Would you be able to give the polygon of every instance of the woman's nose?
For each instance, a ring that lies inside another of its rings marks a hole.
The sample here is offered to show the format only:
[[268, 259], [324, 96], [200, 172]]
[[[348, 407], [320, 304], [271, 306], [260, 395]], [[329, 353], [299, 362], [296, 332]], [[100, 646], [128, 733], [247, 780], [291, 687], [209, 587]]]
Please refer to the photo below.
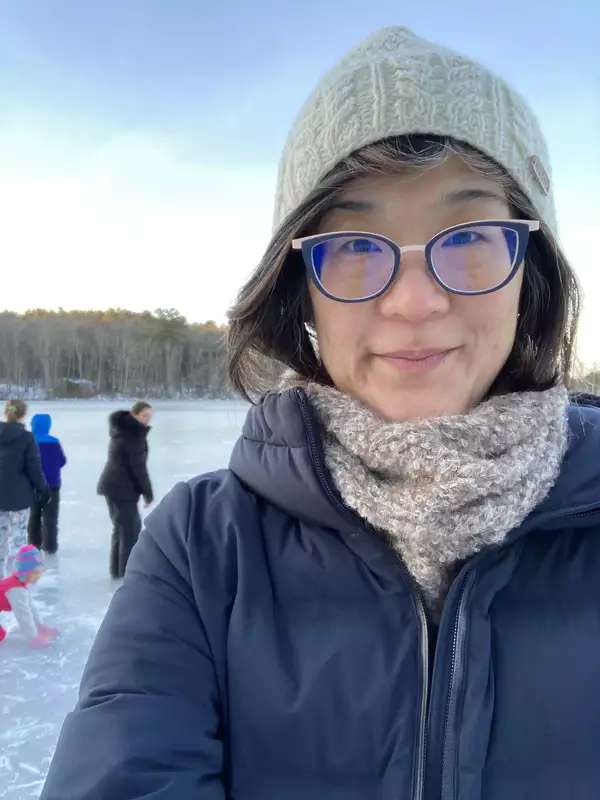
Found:
[[450, 294], [438, 284], [429, 269], [423, 253], [419, 252], [410, 252], [402, 256], [398, 272], [394, 281], [388, 289], [379, 299], [379, 305], [381, 313], [387, 316], [401, 316], [412, 322], [418, 322], [433, 316], [441, 316], [449, 311], [450, 303]]

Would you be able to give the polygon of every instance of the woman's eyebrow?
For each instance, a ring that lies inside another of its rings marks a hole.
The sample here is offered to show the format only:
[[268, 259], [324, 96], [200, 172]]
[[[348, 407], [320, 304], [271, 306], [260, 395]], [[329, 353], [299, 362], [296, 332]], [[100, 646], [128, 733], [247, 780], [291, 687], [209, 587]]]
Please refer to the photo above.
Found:
[[506, 203], [506, 198], [501, 192], [477, 187], [465, 188], [452, 191], [446, 193], [439, 199], [439, 204], [456, 204], [476, 200], [492, 200]]
[[[496, 191], [479, 187], [469, 187], [450, 191], [441, 196], [435, 203], [435, 205], [442, 205], [457, 204], [477, 200], [491, 200], [506, 203], [506, 198], [501, 191]], [[339, 198], [327, 206], [326, 213], [333, 211], [345, 211], [358, 213], [371, 212], [377, 210], [377, 203], [369, 200], [364, 200]]]
[[326, 209], [326, 213], [336, 210], [350, 211], [358, 213], [372, 211], [377, 208], [376, 204], [372, 202], [364, 200], [356, 200], [340, 198], [340, 199], [333, 201]]

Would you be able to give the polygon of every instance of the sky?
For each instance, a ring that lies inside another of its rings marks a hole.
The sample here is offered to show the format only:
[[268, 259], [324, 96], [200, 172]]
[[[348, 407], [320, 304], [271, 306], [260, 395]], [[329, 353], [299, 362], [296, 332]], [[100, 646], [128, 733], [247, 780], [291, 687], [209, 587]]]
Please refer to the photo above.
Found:
[[305, 0], [294, 1], [119, 0], [0, 0], [0, 309], [121, 307], [138, 310], [175, 307], [190, 321], [223, 320], [238, 288], [256, 265], [269, 240], [277, 162], [288, 130], [300, 106], [322, 76], [348, 49], [379, 27], [404, 24], [420, 35], [470, 55], [499, 73], [522, 93], [536, 112], [549, 143], [561, 243], [579, 276], [586, 297], [578, 350], [585, 363], [600, 362], [600, 322], [596, 311], [600, 289], [600, 48], [600, 4], [592, 0], [573, 3], [506, 0], [503, 4], [468, 0], [414, 3]]

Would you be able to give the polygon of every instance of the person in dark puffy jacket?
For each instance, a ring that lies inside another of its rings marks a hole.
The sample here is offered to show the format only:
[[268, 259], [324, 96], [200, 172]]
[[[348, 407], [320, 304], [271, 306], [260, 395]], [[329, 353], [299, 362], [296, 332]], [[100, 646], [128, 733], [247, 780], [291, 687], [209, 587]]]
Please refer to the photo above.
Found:
[[[600, 791], [600, 684], [600, 411], [588, 397], [572, 403], [567, 392], [578, 307], [577, 283], [556, 239], [556, 219], [546, 146], [537, 121], [521, 97], [486, 68], [399, 27], [378, 32], [352, 50], [317, 87], [293, 126], [280, 163], [273, 238], [230, 313], [229, 368], [232, 384], [254, 401], [228, 467], [176, 486], [151, 515], [97, 636], [83, 676], [78, 704], [65, 722], [41, 799], [332, 800], [596, 800]], [[268, 385], [270, 358], [291, 369], [278, 386]]]
[[143, 401], [137, 401], [130, 411], [120, 410], [111, 414], [109, 418], [110, 443], [107, 462], [99, 480], [97, 492], [105, 497], [113, 526], [110, 554], [109, 571], [113, 578], [123, 577], [131, 551], [137, 540], [141, 529], [141, 521], [138, 509], [138, 502], [141, 495], [147, 508], [153, 501], [153, 492], [147, 468], [148, 449], [147, 438], [153, 413], [151, 405]]
[[29, 543], [39, 549], [43, 549], [47, 554], [55, 554], [58, 548], [58, 522], [60, 502], [61, 471], [67, 462], [61, 443], [56, 437], [50, 435], [52, 420], [50, 414], [34, 414], [31, 421], [31, 429], [40, 452], [42, 467], [49, 489], [49, 499], [44, 505], [36, 498], [31, 508], [28, 526], [28, 537]]
[[36, 497], [42, 505], [48, 500], [48, 489], [41, 465], [39, 450], [32, 434], [26, 430], [24, 423], [28, 407], [23, 400], [13, 399], [6, 402], [4, 410], [5, 421], [0, 423], [0, 578], [11, 573], [15, 555], [19, 548], [27, 544], [27, 528], [29, 511]]

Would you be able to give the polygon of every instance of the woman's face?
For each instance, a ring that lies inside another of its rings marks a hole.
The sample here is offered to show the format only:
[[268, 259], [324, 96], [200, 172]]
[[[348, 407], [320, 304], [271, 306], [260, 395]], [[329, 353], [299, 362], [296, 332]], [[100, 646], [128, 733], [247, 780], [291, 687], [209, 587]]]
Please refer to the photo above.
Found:
[[[479, 402], [486, 394], [510, 354], [514, 342], [522, 277], [522, 268], [507, 286], [490, 294], [470, 297], [451, 294], [436, 283], [428, 270], [423, 251], [405, 252], [395, 282], [384, 294], [370, 301], [346, 304], [327, 298], [311, 283], [309, 288], [321, 358], [336, 388], [358, 399], [388, 421], [400, 421], [463, 413]], [[509, 207], [498, 184], [472, 171], [461, 159], [455, 157], [417, 176], [394, 175], [361, 179], [350, 185], [323, 219], [317, 233], [351, 230], [382, 234], [402, 246], [426, 243], [437, 232], [452, 225], [477, 220], [510, 218]]]
[[149, 408], [145, 408], [137, 414], [132, 415], [142, 424], [147, 427], [150, 425], [153, 415], [153, 409]]

